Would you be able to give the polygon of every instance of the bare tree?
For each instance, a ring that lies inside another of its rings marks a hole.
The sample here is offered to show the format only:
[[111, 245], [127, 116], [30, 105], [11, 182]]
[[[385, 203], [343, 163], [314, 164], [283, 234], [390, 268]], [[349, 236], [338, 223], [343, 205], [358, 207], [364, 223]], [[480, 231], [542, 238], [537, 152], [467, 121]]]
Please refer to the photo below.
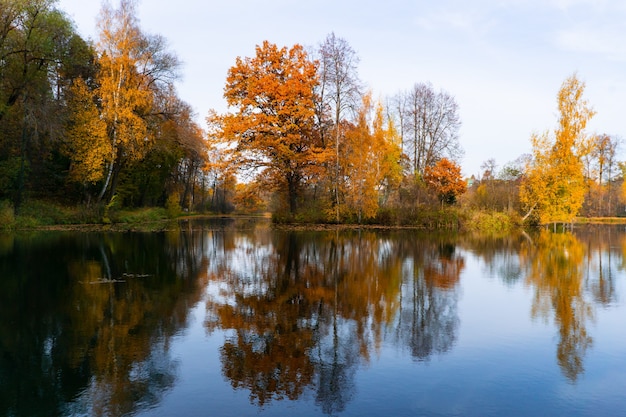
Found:
[[[337, 220], [339, 220], [339, 209], [340, 197], [339, 193], [341, 164], [340, 159], [340, 147], [342, 140], [341, 126], [350, 110], [354, 110], [358, 106], [362, 92], [361, 83], [358, 76], [357, 69], [359, 58], [354, 50], [345, 39], [337, 37], [331, 32], [321, 44], [318, 51], [319, 59], [319, 103], [318, 118], [322, 120], [322, 125], [331, 126], [334, 141], [335, 159], [333, 177], [333, 191], [335, 202]], [[330, 123], [323, 123], [328, 118]], [[322, 141], [326, 141], [323, 136]]]
[[596, 168], [598, 185], [603, 188], [606, 183], [607, 207], [603, 212], [602, 205], [602, 199], [598, 199], [599, 205], [599, 213], [605, 215], [610, 213], [612, 204], [611, 184], [616, 166], [615, 159], [619, 143], [617, 139], [606, 134], [602, 134], [595, 138], [595, 145], [592, 152]]
[[461, 125], [457, 104], [453, 96], [443, 90], [436, 92], [430, 83], [418, 83], [409, 91], [400, 93], [395, 97], [396, 109], [401, 126], [403, 148], [411, 162], [411, 166], [415, 174], [423, 175], [426, 167], [431, 166], [444, 157], [457, 162], [463, 153], [459, 143], [458, 133]]

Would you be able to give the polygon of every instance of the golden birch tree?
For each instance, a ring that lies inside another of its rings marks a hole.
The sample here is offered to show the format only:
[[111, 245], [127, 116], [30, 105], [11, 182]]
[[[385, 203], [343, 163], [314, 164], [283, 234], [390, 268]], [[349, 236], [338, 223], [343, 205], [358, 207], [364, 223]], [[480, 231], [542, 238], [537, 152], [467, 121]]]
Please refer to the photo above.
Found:
[[382, 104], [378, 103], [376, 107], [374, 116], [372, 137], [374, 144], [374, 164], [376, 171], [376, 185], [379, 196], [379, 205], [386, 204], [392, 191], [398, 188], [402, 180], [402, 168], [401, 163], [402, 157], [401, 138], [391, 118], [385, 118]]
[[583, 97], [585, 84], [574, 75], [565, 80], [557, 96], [558, 107], [560, 115], [558, 124], [554, 132], [554, 140], [547, 134], [532, 136], [533, 157], [526, 168], [526, 174], [520, 190], [520, 199], [527, 212], [525, 219], [535, 210], [540, 223], [570, 223], [578, 213], [584, 201], [585, 187], [582, 158], [590, 149], [589, 142], [584, 130], [588, 122], [595, 113]]
[[132, 157], [140, 153], [147, 137], [147, 131], [145, 122], [140, 115], [143, 110], [150, 106], [151, 97], [147, 89], [141, 87], [145, 84], [140, 80], [137, 68], [142, 44], [142, 38], [135, 11], [135, 3], [131, 0], [122, 0], [119, 9], [115, 10], [109, 3], [104, 3], [98, 20], [99, 40], [97, 46], [100, 53], [100, 69], [98, 79], [99, 87], [98, 92], [102, 105], [102, 117], [107, 125], [111, 152], [102, 189], [99, 195], [101, 200], [110, 186], [114, 173], [120, 169], [122, 158], [126, 155]]
[[109, 3], [104, 3], [98, 20], [99, 38], [97, 45], [99, 55], [98, 94], [101, 105], [101, 116], [106, 123], [111, 152], [99, 200], [108, 192], [109, 197], [114, 196], [118, 173], [127, 162], [141, 159], [150, 147], [153, 141], [148, 120], [156, 112], [154, 103], [157, 96], [168, 93], [176, 76], [179, 63], [175, 55], [167, 52], [165, 39], [160, 36], [148, 35], [141, 32], [136, 12], [136, 0], [121, 0], [118, 10], [113, 9]]

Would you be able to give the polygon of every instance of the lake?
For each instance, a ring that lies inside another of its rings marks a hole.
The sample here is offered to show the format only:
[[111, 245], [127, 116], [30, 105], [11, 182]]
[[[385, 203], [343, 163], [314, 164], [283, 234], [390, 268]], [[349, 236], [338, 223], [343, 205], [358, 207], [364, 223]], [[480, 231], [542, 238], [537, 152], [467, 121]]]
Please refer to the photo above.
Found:
[[286, 231], [273, 229], [267, 221], [246, 218], [180, 222], [180, 229], [155, 233], [129, 232], [39, 232], [0, 234], [0, 416], [595, 416], [626, 416], [626, 232], [623, 226], [580, 226], [569, 232], [532, 231], [499, 238], [399, 230]]

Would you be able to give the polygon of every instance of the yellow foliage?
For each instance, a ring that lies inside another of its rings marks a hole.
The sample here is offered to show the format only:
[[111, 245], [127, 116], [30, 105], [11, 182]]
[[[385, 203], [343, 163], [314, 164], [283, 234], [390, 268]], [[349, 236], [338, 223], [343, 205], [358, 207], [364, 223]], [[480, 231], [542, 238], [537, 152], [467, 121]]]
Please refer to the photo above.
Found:
[[527, 281], [535, 290], [532, 308], [532, 316], [547, 318], [554, 314], [554, 322], [559, 328], [559, 342], [557, 352], [558, 362], [566, 376], [574, 381], [583, 370], [582, 365], [584, 353], [593, 340], [586, 332], [586, 322], [593, 318], [591, 307], [586, 301], [583, 295], [583, 261], [586, 255], [584, 246], [577, 237], [569, 233], [552, 233], [546, 230], [542, 230], [534, 240], [534, 244], [525, 246], [520, 253], [520, 258], [525, 260], [528, 266]]
[[[379, 103], [374, 107], [370, 93], [363, 96], [362, 106], [359, 110], [356, 126], [351, 126], [346, 133], [345, 138], [342, 167], [345, 171], [346, 182], [345, 187], [345, 207], [339, 207], [342, 213], [355, 216], [359, 222], [364, 219], [370, 218], [376, 215], [380, 203], [385, 201], [390, 190], [400, 182], [402, 173], [400, 165], [401, 151], [399, 145], [399, 138], [390, 121], [386, 127], [382, 104]], [[370, 122], [372, 112], [374, 117]]]
[[70, 119], [66, 131], [66, 142], [64, 146], [64, 151], [71, 160], [69, 179], [74, 182], [95, 183], [103, 178], [105, 163], [109, 161], [111, 156], [111, 145], [107, 138], [106, 123], [102, 120], [95, 104], [93, 95], [83, 80], [79, 78], [71, 85], [69, 93], [68, 106], [70, 110]]
[[536, 209], [540, 223], [562, 222], [566, 223], [572, 221], [582, 206], [584, 200], [585, 186], [582, 158], [586, 152], [590, 151], [590, 142], [584, 132], [587, 122], [594, 114], [582, 96], [585, 85], [573, 75], [564, 82], [558, 94], [559, 121], [554, 133], [554, 142], [550, 139], [547, 133], [540, 135], [532, 135], [531, 140], [533, 151], [533, 159], [526, 168], [526, 175], [520, 189], [520, 199], [523, 205], [529, 212]]

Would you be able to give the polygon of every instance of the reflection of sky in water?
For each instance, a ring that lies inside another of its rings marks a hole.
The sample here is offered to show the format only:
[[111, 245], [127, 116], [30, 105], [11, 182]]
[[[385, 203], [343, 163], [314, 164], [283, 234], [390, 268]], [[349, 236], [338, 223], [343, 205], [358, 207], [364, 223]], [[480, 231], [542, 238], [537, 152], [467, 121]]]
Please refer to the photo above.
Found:
[[[555, 357], [557, 330], [554, 316], [530, 318], [535, 289], [525, 281], [519, 258], [514, 254], [499, 254], [501, 266], [488, 265], [475, 253], [457, 248], [456, 256], [462, 256], [465, 261], [459, 284], [455, 290], [455, 313], [459, 320], [454, 346], [444, 352], [434, 353], [426, 362], [409, 360], [411, 351], [399, 348], [393, 334], [397, 319], [385, 332], [385, 340], [367, 362], [362, 362], [354, 376], [354, 392], [341, 415], [462, 415], [466, 416], [505, 415], [597, 415], [598, 409], [611, 415], [619, 415], [625, 402], [621, 389], [626, 381], [622, 370], [626, 368], [626, 337], [619, 330], [623, 324], [622, 306], [615, 300], [606, 306], [594, 307], [594, 319], [586, 323], [588, 333], [593, 339], [593, 345], [585, 352], [585, 373], [574, 382], [564, 378]], [[253, 412], [263, 415], [289, 415], [296, 407], [299, 415], [319, 415], [310, 397], [305, 395], [297, 403], [275, 402]], [[243, 245], [233, 253], [232, 258], [237, 260], [239, 271], [247, 274], [245, 259], [251, 248]], [[626, 281], [613, 264], [611, 269], [615, 279], [614, 294], [625, 294]], [[587, 274], [583, 291], [584, 300], [592, 301], [590, 283], [596, 278], [591, 274]], [[344, 320], [339, 323], [342, 340], [350, 338], [350, 322]], [[379, 259], [384, 259], [394, 250], [391, 243], [382, 241]], [[235, 401], [241, 401], [242, 392], [229, 392], [227, 388], [223, 394]], [[404, 276], [412, 277], [412, 262], [404, 261]], [[590, 270], [598, 270], [597, 260], [593, 255], [588, 261]], [[412, 283], [405, 278], [402, 292], [410, 291]], [[217, 332], [210, 339], [223, 338], [225, 334]], [[204, 341], [219, 349], [219, 341]], [[447, 306], [440, 313], [449, 314], [451, 307]], [[333, 344], [328, 338], [323, 345]], [[207, 289], [212, 296], [216, 289]], [[196, 332], [204, 333], [199, 326]]]
[[[91, 298], [122, 313], [139, 313], [127, 335], [122, 318], [118, 348], [135, 347], [136, 351], [110, 351], [125, 360], [124, 379], [116, 388], [106, 384], [116, 381], [113, 375], [90, 374], [66, 411], [70, 415], [88, 415], [97, 399], [106, 398], [106, 390], [129, 387], [141, 395], [122, 395], [132, 415], [150, 416], [193, 415], [239, 416], [243, 415], [312, 416], [327, 414], [346, 416], [415, 415], [511, 416], [558, 415], [578, 416], [619, 415], [626, 409], [626, 335], [624, 331], [626, 282], [619, 238], [610, 255], [595, 241], [555, 238], [567, 251], [540, 252], [542, 241], [533, 235], [533, 246], [519, 248], [524, 238], [506, 247], [483, 247], [466, 240], [454, 246], [448, 241], [415, 239], [402, 233], [352, 235], [340, 243], [342, 259], [327, 246], [339, 235], [297, 235], [285, 240], [281, 231], [197, 233], [189, 249], [195, 264], [186, 263], [184, 250], [174, 241], [171, 252], [181, 256], [170, 260], [177, 271], [196, 271], [194, 276], [153, 274], [150, 261], [134, 266], [151, 276], [103, 287], [61, 279], [82, 300]], [[261, 407], [251, 399], [249, 387], [240, 383], [235, 390], [223, 361], [240, 358], [268, 368], [257, 371], [262, 375], [278, 375], [286, 364], [314, 371], [295, 400], [280, 398], [280, 389]], [[557, 303], [574, 306], [572, 322], [577, 332], [582, 326], [592, 343], [580, 351], [581, 367], [568, 375], [567, 362], [556, 358], [563, 343], [562, 323], [569, 318], [557, 315]], [[40, 335], [39, 365], [43, 374], [56, 372], [60, 344], [64, 344], [65, 331]], [[549, 259], [570, 259], [579, 257], [577, 268], [554, 267], [555, 272], [574, 271], [580, 285], [554, 287], [563, 277], [540, 273]], [[121, 234], [111, 247], [109, 263], [115, 269], [141, 246], [158, 250], [162, 241], [140, 240], [129, 246], [126, 254]], [[254, 312], [245, 318], [248, 329], [222, 328], [215, 307], [230, 306], [233, 313]], [[99, 251], [86, 253], [71, 271], [90, 271], [89, 262], [97, 262]], [[304, 352], [308, 361], [281, 361], [281, 353]], [[288, 343], [301, 340], [301, 331], [311, 338], [300, 350], [289, 350]], [[374, 261], [354, 274], [355, 259]], [[321, 266], [322, 260], [341, 259], [339, 267]], [[537, 297], [546, 309], [532, 316]], [[235, 348], [232, 356], [222, 355], [226, 343]], [[295, 278], [294, 265], [309, 271]], [[285, 261], [299, 255], [298, 261], [285, 268]], [[263, 361], [266, 349], [274, 349], [274, 355]], [[150, 343], [129, 344], [136, 337]], [[337, 279], [324, 279], [338, 270]], [[106, 319], [99, 331], [109, 330]], [[353, 298], [340, 292], [355, 291]], [[84, 372], [108, 371], [102, 367]], [[190, 285], [186, 294], [179, 285]], [[97, 295], [110, 288], [105, 298]]]

